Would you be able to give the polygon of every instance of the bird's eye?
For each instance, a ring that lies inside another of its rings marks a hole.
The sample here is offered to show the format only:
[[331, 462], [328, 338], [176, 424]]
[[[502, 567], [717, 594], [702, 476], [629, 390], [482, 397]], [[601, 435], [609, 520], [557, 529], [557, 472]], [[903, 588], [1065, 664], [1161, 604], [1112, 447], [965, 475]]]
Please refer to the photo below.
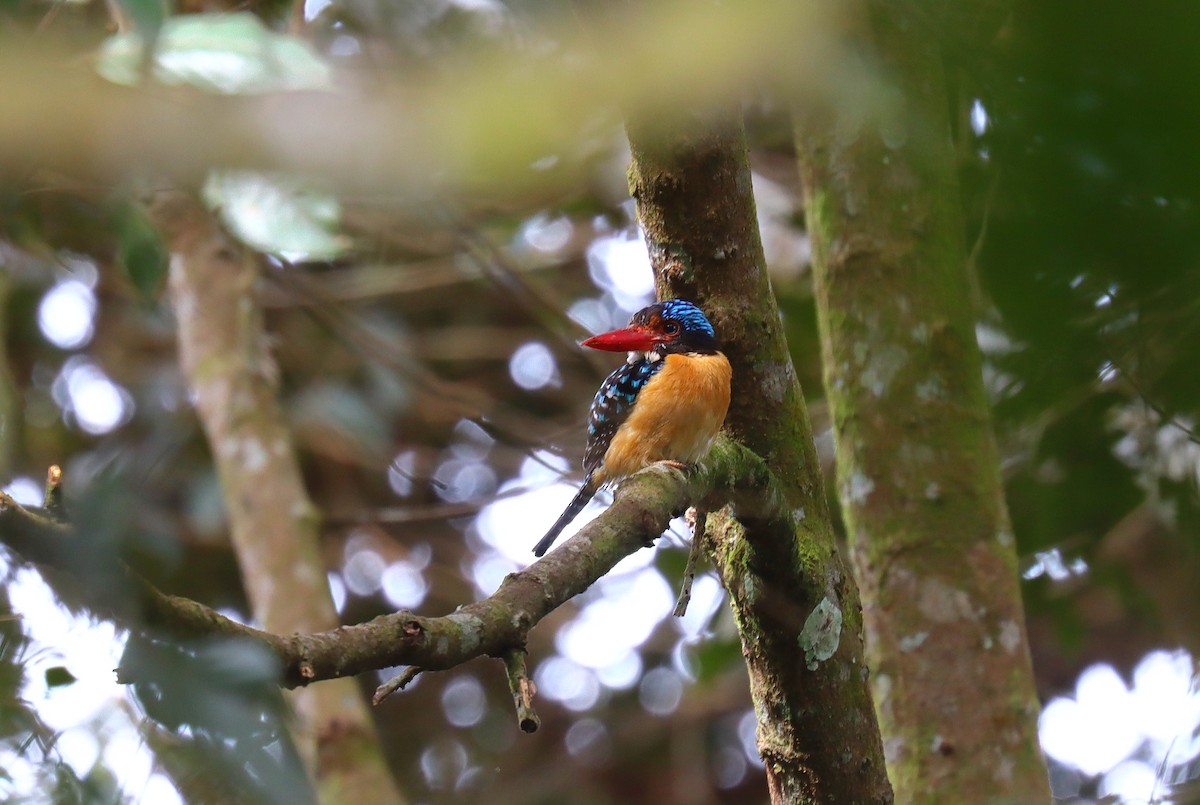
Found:
[[669, 321], [663, 324], [663, 331], [668, 335], [677, 335], [680, 331], [680, 325], [673, 321]]

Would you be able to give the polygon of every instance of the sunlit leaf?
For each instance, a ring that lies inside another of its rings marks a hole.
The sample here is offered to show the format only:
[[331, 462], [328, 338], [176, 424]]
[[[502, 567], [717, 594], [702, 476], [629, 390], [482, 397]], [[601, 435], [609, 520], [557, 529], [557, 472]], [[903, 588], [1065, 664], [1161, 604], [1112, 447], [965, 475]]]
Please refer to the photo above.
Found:
[[[249, 94], [293, 90], [324, 90], [332, 87], [330, 68], [302, 39], [269, 30], [253, 13], [187, 15], [171, 18], [162, 25], [154, 53], [153, 70], [155, 79], [168, 84], [188, 84], [213, 92], [229, 94]], [[143, 58], [143, 38], [137, 33], [123, 33], [112, 37], [102, 46], [97, 64], [97, 71], [111, 82], [132, 86], [137, 85], [141, 77]]]
[[348, 239], [335, 232], [340, 216], [340, 206], [336, 197], [294, 177], [243, 171], [212, 172], [204, 188], [204, 200], [217, 211], [223, 222], [239, 239], [257, 250], [295, 260], [312, 260], [331, 259], [344, 253], [351, 247]]

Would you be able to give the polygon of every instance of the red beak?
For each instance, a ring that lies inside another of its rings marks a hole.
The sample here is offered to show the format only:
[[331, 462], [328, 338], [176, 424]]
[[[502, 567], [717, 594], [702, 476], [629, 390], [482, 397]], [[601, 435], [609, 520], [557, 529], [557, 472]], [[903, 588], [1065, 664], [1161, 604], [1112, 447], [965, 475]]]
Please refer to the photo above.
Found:
[[637, 327], [630, 327], [623, 329], [617, 330], [591, 337], [583, 341], [581, 345], [595, 349], [616, 352], [631, 351], [647, 351], [663, 341], [659, 335], [649, 330]]

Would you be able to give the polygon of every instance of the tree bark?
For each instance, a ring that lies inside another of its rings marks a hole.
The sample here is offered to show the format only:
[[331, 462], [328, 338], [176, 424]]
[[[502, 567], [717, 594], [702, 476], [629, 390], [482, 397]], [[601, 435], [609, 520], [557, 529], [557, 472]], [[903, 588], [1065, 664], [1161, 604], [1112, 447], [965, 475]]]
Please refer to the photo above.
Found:
[[[209, 442], [229, 513], [232, 539], [254, 616], [266, 631], [281, 634], [327, 630], [339, 625], [319, 548], [319, 517], [303, 486], [299, 466], [276, 394], [276, 370], [268, 353], [260, 312], [252, 293], [258, 275], [254, 259], [223, 232], [208, 212], [186, 193], [161, 193], [151, 206], [152, 217], [165, 234], [171, 252], [170, 293], [178, 323], [181, 364], [194, 395], [197, 412]], [[321, 802], [402, 802], [380, 753], [370, 716], [356, 683], [348, 678], [295, 692], [292, 702], [297, 712], [296, 744], [314, 777]]]
[[763, 457], [780, 481], [790, 518], [767, 520], [750, 511], [726, 510], [709, 518], [714, 530], [712, 557], [731, 599], [743, 645], [758, 722], [758, 739], [773, 803], [887, 803], [892, 801], [862, 655], [862, 626], [858, 593], [835, 545], [809, 421], [768, 280], [757, 224], [740, 111], [725, 109], [706, 118], [631, 119], [627, 127], [633, 154], [630, 181], [662, 298], [677, 296], [696, 301], [710, 316], [734, 368], [733, 401], [725, 425], [732, 436]]
[[826, 390], [833, 415], [837, 452], [838, 488], [865, 610], [868, 656], [890, 774], [899, 802], [1036, 803], [1051, 798], [1037, 734], [1038, 712], [1018, 581], [1014, 540], [1008, 517], [974, 329], [974, 306], [963, 237], [938, 42], [901, 8], [872, 2], [856, 28], [857, 44], [880, 60], [879, 72], [895, 83], [881, 95], [891, 101], [877, 115], [855, 118], [844, 110], [803, 110], [797, 146], [813, 253]]

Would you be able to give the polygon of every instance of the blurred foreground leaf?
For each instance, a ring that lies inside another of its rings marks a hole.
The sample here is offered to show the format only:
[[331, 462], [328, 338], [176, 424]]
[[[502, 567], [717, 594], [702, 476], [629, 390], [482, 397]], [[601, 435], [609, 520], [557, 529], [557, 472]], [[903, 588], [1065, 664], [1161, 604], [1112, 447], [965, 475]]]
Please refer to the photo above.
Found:
[[[332, 88], [330, 67], [303, 40], [271, 31], [252, 13], [190, 15], [171, 18], [162, 25], [153, 59], [153, 74], [156, 79], [167, 84], [187, 84], [212, 92], [226, 94], [249, 94], [293, 90], [326, 90]], [[98, 73], [114, 83], [135, 86], [140, 82], [144, 43], [141, 34], [125, 33], [110, 38], [101, 49], [97, 64]]]
[[287, 708], [278, 686], [279, 667], [275, 658], [255, 644], [223, 639], [202, 641], [183, 646], [136, 637], [127, 642], [119, 673], [122, 679], [132, 683], [134, 694], [145, 712], [165, 731], [150, 734], [160, 756], [167, 756], [165, 763], [189, 779], [198, 774], [209, 778], [202, 785], [221, 791], [220, 801], [290, 805], [314, 802], [311, 788], [287, 731]]
[[215, 209], [224, 224], [242, 241], [257, 250], [294, 260], [327, 260], [341, 255], [350, 249], [348, 239], [334, 231], [340, 219], [340, 204], [333, 195], [315, 188], [308, 182], [291, 177], [244, 171], [222, 171], [211, 173], [204, 187], [204, 199], [209, 206]]

